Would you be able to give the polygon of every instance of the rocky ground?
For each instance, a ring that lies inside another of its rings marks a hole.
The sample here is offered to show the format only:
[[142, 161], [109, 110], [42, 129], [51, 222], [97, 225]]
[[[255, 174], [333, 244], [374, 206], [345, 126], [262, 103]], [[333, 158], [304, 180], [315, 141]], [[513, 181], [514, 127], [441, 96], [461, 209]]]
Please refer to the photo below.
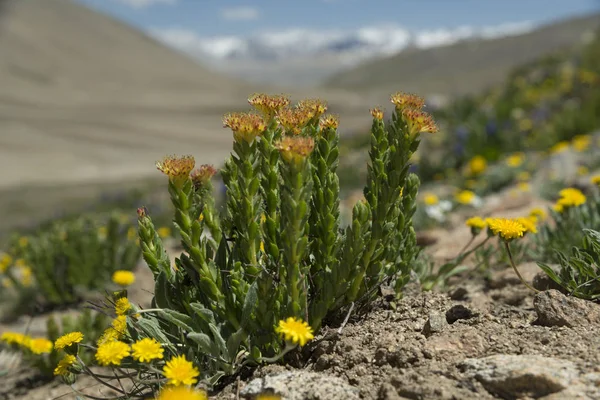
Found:
[[[535, 263], [523, 263], [518, 266], [524, 277], [542, 291], [538, 295], [526, 288], [509, 268], [494, 269], [485, 279], [482, 275], [455, 278], [443, 291], [422, 292], [414, 282], [408, 285], [404, 299], [394, 303], [390, 297], [381, 297], [367, 314], [352, 316], [340, 332], [338, 326], [324, 328], [314, 340], [304, 348], [302, 361], [296, 361], [294, 366], [272, 365], [257, 369], [249, 376], [229, 384], [213, 395], [215, 399], [251, 399], [258, 391], [271, 390], [283, 394], [285, 399], [376, 399], [381, 400], [404, 399], [600, 399], [600, 305], [569, 297], [552, 288]], [[0, 400], [74, 399], [70, 388], [57, 382], [40, 383], [31, 370], [13, 360], [14, 364], [8, 375], [0, 378]], [[431, 245], [425, 250], [437, 260], [454, 256], [469, 238], [469, 232], [462, 222], [467, 213], [452, 215], [451, 229], [427, 231]], [[484, 207], [477, 213], [509, 216], [525, 214], [530, 208], [547, 203], [530, 195], [509, 196], [507, 191], [487, 198]], [[149, 304], [152, 275], [140, 267], [137, 283], [131, 294], [132, 299], [141, 304]], [[75, 385], [96, 397], [110, 397], [110, 393], [85, 376]], [[31, 324], [32, 331], [43, 331], [43, 318], [35, 318]], [[0, 326], [0, 330], [17, 328], [28, 321], [19, 321], [16, 326]], [[11, 362], [9, 355], [4, 355], [4, 364]]]

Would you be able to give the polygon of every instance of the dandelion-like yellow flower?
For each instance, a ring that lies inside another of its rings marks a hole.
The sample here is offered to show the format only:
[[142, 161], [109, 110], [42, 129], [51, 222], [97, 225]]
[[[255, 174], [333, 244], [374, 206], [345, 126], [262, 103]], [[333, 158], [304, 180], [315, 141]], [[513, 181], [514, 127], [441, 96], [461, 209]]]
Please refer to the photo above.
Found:
[[31, 268], [27, 266], [28, 267], [21, 267], [20, 269], [21, 275], [20, 279], [21, 283], [24, 287], [30, 287], [32, 284], [32, 270]]
[[18, 238], [18, 243], [19, 247], [23, 248], [27, 247], [27, 246], [29, 242], [29, 238], [25, 236]]
[[126, 296], [118, 299], [115, 303], [115, 311], [117, 315], [122, 316], [127, 314], [127, 313], [131, 308], [131, 304]]
[[426, 193], [423, 198], [424, 203], [429, 206], [435, 205], [439, 203], [439, 200], [438, 196], [432, 193]]
[[156, 399], [157, 400], [207, 400], [208, 398], [205, 392], [193, 389], [183, 386], [176, 386], [174, 387], [168, 386], [163, 388]]
[[425, 104], [425, 100], [418, 96], [413, 94], [401, 92], [398, 92], [391, 95], [390, 100], [395, 106], [397, 110], [405, 109], [406, 108], [421, 109]]
[[96, 343], [99, 346], [105, 343], [117, 340], [122, 336], [112, 327], [108, 327], [98, 339]]
[[531, 232], [529, 233], [535, 234], [538, 232], [536, 227], [537, 217], [533, 217], [529, 216], [530, 217], [520, 217], [515, 220], [522, 225], [526, 230], [526, 232]]
[[73, 355], [65, 355], [59, 362], [57, 366], [54, 370], [54, 375], [60, 375], [64, 376], [70, 371], [68, 371], [71, 366], [76, 362], [76, 357]]
[[600, 187], [600, 175], [594, 175], [590, 180], [591, 183]]
[[280, 95], [269, 95], [260, 93], [256, 93], [251, 96], [248, 100], [249, 104], [253, 106], [257, 110], [262, 113], [264, 117], [268, 120], [272, 118], [282, 109], [286, 107], [290, 104], [290, 100], [288, 96], [282, 94]]
[[60, 350], [71, 346], [82, 341], [84, 337], [82, 333], [78, 331], [74, 331], [76, 332], [71, 332], [64, 335], [56, 339], [54, 346], [56, 350]]
[[113, 341], [104, 343], [99, 346], [95, 355], [95, 357], [99, 364], [103, 366], [107, 366], [112, 364], [117, 366], [121, 364], [122, 359], [130, 355], [130, 346], [126, 343], [119, 341]]
[[53, 342], [45, 338], [32, 338], [28, 343], [28, 347], [32, 353], [37, 354], [51, 353], [53, 346]]
[[589, 135], [577, 135], [579, 136], [575, 136], [572, 140], [572, 145], [574, 149], [578, 152], [582, 152], [587, 150], [590, 146], [592, 142], [591, 136]]
[[487, 168], [487, 162], [485, 158], [483, 156], [477, 155], [470, 160], [468, 166], [469, 173], [472, 175], [478, 175], [484, 172]]
[[561, 153], [569, 149], [569, 142], [565, 141], [561, 141], [556, 144], [550, 149], [550, 153], [552, 154], [556, 154]]
[[327, 115], [320, 120], [320, 125], [321, 129], [332, 129], [334, 130], [338, 128], [339, 124], [339, 116], [335, 115]]
[[485, 228], [487, 224], [484, 219], [478, 216], [474, 216], [466, 220], [465, 224], [469, 227], [481, 230], [481, 229]]
[[309, 120], [316, 118], [318, 118], [322, 115], [327, 111], [327, 103], [319, 99], [304, 99], [299, 102], [296, 107], [299, 110], [305, 112]]
[[521, 152], [520, 152], [510, 155], [506, 160], [506, 164], [510, 167], [516, 168], [522, 165], [525, 159], [525, 154]]
[[438, 128], [433, 119], [431, 115], [423, 111], [417, 109], [411, 108], [403, 108], [402, 111], [402, 115], [405, 122], [408, 125], [409, 133], [412, 137], [416, 135], [423, 132], [432, 133], [438, 132]]
[[586, 197], [580, 190], [573, 188], [567, 188], [559, 191], [560, 198], [556, 203], [564, 208], [565, 207], [576, 207], [581, 205], [586, 202]]
[[244, 141], [250, 143], [257, 137], [261, 135], [265, 131], [267, 127], [265, 122], [261, 115], [253, 113], [231, 113], [224, 116], [223, 123], [224, 127], [229, 127], [233, 132], [235, 141], [239, 143]]
[[193, 169], [195, 165], [195, 160], [193, 156], [188, 155], [183, 157], [169, 156], [164, 157], [162, 161], [156, 162], [156, 166], [158, 170], [159, 170], [169, 177], [169, 179], [173, 180], [177, 182], [181, 182], [188, 178], [190, 173]]
[[517, 185], [518, 189], [523, 192], [527, 192], [531, 191], [531, 185], [527, 182], [519, 182]]
[[4, 253], [0, 258], [0, 273], [4, 273], [12, 264], [13, 260], [11, 256], [8, 254]]
[[174, 386], [185, 385], [194, 385], [197, 381], [197, 376], [199, 376], [199, 372], [192, 362], [188, 361], [184, 354], [170, 359], [163, 368], [163, 374], [168, 379], [168, 383]]
[[25, 346], [30, 341], [30, 337], [21, 333], [13, 332], [8, 331], [10, 332], [5, 332], [0, 335], [0, 341], [4, 342], [8, 344], [14, 344], [22, 346]]
[[370, 112], [373, 118], [381, 121], [384, 117], [384, 111], [379, 107], [378, 107], [371, 109]]
[[149, 362], [155, 359], [162, 359], [164, 351], [160, 343], [153, 338], [145, 338], [135, 342], [132, 346], [133, 351], [132, 355], [134, 359], [140, 362]]
[[112, 280], [115, 284], [125, 287], [130, 285], [134, 283], [135, 281], [135, 275], [131, 271], [123, 270], [118, 270], [113, 273]]
[[518, 238], [522, 237], [526, 230], [524, 226], [515, 219], [497, 218], [490, 218], [486, 220], [489, 228], [493, 234], [499, 236], [503, 239], [507, 241]]
[[589, 174], [589, 169], [585, 166], [579, 166], [577, 169], [577, 175], [580, 176], [584, 176], [588, 174]]
[[468, 204], [472, 204], [476, 197], [475, 193], [469, 190], [463, 190], [456, 194], [455, 198], [458, 203], [468, 205]]
[[297, 343], [301, 346], [303, 346], [310, 340], [314, 338], [312, 329], [307, 322], [297, 319], [293, 317], [290, 317], [285, 320], [280, 320], [276, 332], [280, 334], [284, 337], [286, 341], [290, 341], [293, 343]]
[[530, 211], [529, 215], [538, 219], [538, 220], [542, 220], [546, 219], [547, 215], [546, 211], [541, 208], [534, 208]]
[[124, 315], [120, 315], [113, 319], [113, 320], [111, 324], [112, 329], [114, 329], [118, 335], [120, 337], [124, 336], [127, 332], [127, 317]]
[[171, 236], [171, 229], [168, 227], [160, 227], [157, 231], [159, 237], [163, 238], [163, 239], [168, 237]]
[[314, 148], [314, 142], [313, 138], [309, 137], [294, 136], [294, 137], [286, 136], [276, 143], [275, 147], [279, 150], [283, 160], [289, 164], [300, 165], [310, 154]]

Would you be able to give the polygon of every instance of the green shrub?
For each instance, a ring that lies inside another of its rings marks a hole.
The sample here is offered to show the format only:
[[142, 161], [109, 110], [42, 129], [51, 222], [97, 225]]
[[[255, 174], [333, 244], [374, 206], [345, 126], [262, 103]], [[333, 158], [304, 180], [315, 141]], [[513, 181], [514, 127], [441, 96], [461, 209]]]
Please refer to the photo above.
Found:
[[582, 247], [573, 247], [570, 256], [563, 252], [557, 250], [556, 255], [559, 265], [558, 271], [544, 263], [537, 263], [551, 279], [563, 288], [571, 295], [581, 298], [591, 300], [596, 300], [600, 298], [600, 232], [590, 229], [583, 229], [584, 236]]
[[[206, 164], [195, 170], [192, 156], [166, 158], [156, 166], [169, 177], [168, 188], [175, 211], [174, 223], [184, 250], [172, 265], [147, 210], [139, 208], [139, 234], [143, 256], [155, 278], [155, 295], [152, 309], [129, 311], [127, 319], [128, 332], [118, 340], [99, 343], [95, 355], [99, 363], [137, 369], [152, 392], [159, 384], [174, 383], [171, 367], [175, 362], [185, 371], [190, 383], [198, 377], [211, 386], [222, 377], [234, 374], [244, 366], [276, 361], [297, 347], [305, 344], [322, 325], [355, 308], [359, 310], [376, 296], [382, 284], [393, 285], [399, 294], [407, 281], [418, 251], [412, 222], [419, 179], [408, 172], [410, 159], [420, 143], [420, 132], [435, 132], [437, 128], [430, 116], [421, 110], [423, 100], [415, 96], [398, 93], [391, 98], [396, 107], [390, 124], [386, 126], [381, 109], [374, 109], [365, 198], [354, 205], [351, 224], [344, 229], [340, 227], [337, 118], [324, 115], [326, 105], [318, 100], [306, 100], [291, 108], [286, 97], [257, 95], [249, 100], [261, 113], [240, 113], [227, 115], [224, 122], [234, 133], [233, 153], [220, 171], [227, 189], [226, 208], [221, 214], [216, 211], [211, 180], [216, 171]], [[165, 351], [149, 365], [139, 362], [139, 345], [145, 339]]]
[[33, 235], [17, 239], [12, 247], [12, 263], [4, 268], [6, 277], [19, 294], [19, 312], [32, 312], [75, 304], [82, 300], [87, 292], [104, 290], [112, 275], [117, 270], [131, 270], [139, 260], [141, 252], [136, 242], [135, 228], [121, 216], [114, 214], [107, 217], [86, 216], [70, 220], [57, 222]]
[[560, 254], [568, 253], [573, 247], [579, 245], [584, 239], [584, 229], [591, 227], [600, 227], [600, 196], [596, 193], [587, 197], [575, 189], [569, 188], [560, 192], [576, 202], [565, 206], [561, 206], [561, 198], [550, 212], [551, 220], [541, 226], [531, 246], [531, 258], [546, 263], [556, 263], [561, 261]]

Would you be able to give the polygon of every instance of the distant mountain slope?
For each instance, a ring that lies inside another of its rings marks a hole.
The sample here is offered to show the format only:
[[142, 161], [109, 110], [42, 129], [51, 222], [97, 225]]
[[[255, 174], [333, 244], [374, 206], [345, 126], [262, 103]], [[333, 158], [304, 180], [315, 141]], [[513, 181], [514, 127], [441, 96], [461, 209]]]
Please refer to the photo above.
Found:
[[363, 92], [377, 92], [399, 87], [425, 95], [438, 94], [460, 94], [476, 92], [488, 86], [502, 81], [512, 68], [553, 52], [576, 45], [588, 34], [600, 25], [600, 13], [553, 23], [521, 35], [488, 40], [477, 39], [461, 42], [453, 45], [423, 50], [406, 50], [394, 56], [366, 62], [355, 68], [334, 75], [322, 85], [328, 88], [341, 88]]

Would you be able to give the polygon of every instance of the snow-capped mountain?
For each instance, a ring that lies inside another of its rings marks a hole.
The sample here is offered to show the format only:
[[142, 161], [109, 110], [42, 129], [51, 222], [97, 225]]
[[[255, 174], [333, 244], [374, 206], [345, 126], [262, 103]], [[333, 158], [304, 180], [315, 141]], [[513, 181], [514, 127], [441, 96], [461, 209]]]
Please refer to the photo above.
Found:
[[475, 39], [489, 39], [525, 33], [535, 28], [533, 23], [527, 21], [487, 27], [472, 27], [466, 26], [450, 29], [427, 30], [415, 32], [394, 25], [360, 28], [352, 31], [330, 30], [292, 29], [284, 31], [260, 33], [246, 37], [232, 36], [210, 37], [201, 37], [191, 31], [179, 29], [161, 29], [153, 30], [149, 33], [159, 40], [188, 54], [221, 71], [256, 81], [266, 81], [282, 84], [288, 83], [303, 84], [311, 83], [340, 69], [350, 67], [368, 58], [388, 56], [412, 48], [421, 49], [449, 45], [462, 40]]
[[448, 45], [464, 39], [481, 38], [486, 39], [525, 33], [535, 27], [531, 22], [510, 23], [497, 26], [476, 28], [467, 26], [450, 29], [442, 29], [413, 32], [397, 26], [365, 27], [354, 31], [293, 29], [277, 32], [267, 32], [245, 37], [228, 36], [220, 37], [200, 37], [186, 30], [172, 29], [155, 30], [150, 33], [163, 42], [199, 56], [224, 60], [232, 59], [277, 60], [290, 57], [329, 54], [343, 54], [354, 53], [359, 57], [366, 56], [394, 54], [408, 47], [425, 48]]

